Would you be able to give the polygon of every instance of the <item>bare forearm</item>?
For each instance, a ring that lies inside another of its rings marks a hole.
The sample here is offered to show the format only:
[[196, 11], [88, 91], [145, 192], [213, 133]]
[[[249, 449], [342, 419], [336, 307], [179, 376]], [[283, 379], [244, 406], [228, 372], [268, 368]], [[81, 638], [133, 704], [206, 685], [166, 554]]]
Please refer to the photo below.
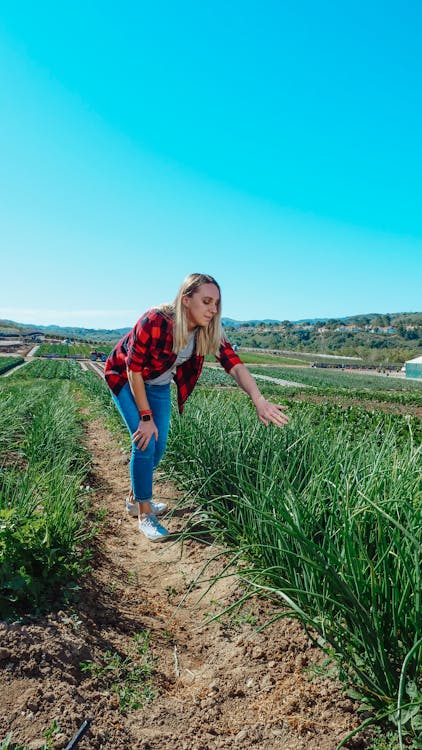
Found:
[[242, 390], [251, 398], [251, 399], [255, 406], [259, 398], [263, 398], [261, 393], [259, 390], [255, 380], [245, 365], [239, 364], [234, 366], [230, 372], [231, 375]]
[[139, 411], [145, 411], [150, 409], [146, 393], [144, 381], [142, 377], [141, 373], [127, 370], [129, 384], [134, 398]]

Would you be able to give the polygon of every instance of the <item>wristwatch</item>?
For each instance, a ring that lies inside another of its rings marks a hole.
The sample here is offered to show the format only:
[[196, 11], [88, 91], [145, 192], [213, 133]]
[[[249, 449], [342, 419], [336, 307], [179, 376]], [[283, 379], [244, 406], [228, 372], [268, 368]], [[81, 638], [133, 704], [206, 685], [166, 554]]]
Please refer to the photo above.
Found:
[[142, 421], [146, 421], [144, 422], [151, 421], [151, 414], [142, 414], [144, 415], [140, 415], [141, 422]]

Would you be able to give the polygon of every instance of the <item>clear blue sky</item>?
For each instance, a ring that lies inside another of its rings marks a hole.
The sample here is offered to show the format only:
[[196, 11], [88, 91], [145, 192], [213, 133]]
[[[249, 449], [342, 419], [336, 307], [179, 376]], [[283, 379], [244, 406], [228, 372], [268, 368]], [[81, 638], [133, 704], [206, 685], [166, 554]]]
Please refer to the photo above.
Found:
[[189, 1], [99, 0], [2, 0], [0, 8], [0, 231], [1, 255], [0, 316], [26, 322], [108, 327], [131, 325], [145, 308], [172, 299], [181, 280], [191, 270], [212, 273], [223, 288], [223, 314], [231, 317], [292, 319], [422, 309], [422, 4], [417, 0], [341, 3], [325, 0], [193, 0]]

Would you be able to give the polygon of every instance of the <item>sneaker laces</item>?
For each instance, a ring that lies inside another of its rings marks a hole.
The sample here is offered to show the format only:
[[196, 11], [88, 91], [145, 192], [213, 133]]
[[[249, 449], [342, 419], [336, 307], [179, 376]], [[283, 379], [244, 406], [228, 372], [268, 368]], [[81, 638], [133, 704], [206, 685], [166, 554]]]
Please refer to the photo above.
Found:
[[155, 529], [160, 532], [166, 532], [165, 528], [161, 526], [156, 517], [154, 514], [150, 513], [151, 514], [145, 514], [145, 516], [141, 517], [141, 524], [145, 524], [145, 525]]

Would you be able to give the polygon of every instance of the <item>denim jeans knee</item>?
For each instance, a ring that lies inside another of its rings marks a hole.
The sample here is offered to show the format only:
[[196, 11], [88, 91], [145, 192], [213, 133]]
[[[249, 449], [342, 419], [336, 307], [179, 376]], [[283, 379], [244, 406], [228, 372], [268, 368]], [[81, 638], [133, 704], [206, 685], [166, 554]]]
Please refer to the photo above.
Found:
[[[131, 483], [135, 499], [139, 501], [147, 501], [152, 499], [153, 471], [158, 465], [165, 451], [170, 423], [171, 403], [170, 385], [153, 386], [145, 383], [146, 392], [148, 400], [158, 432], [158, 440], [153, 436], [145, 450], [140, 450], [132, 442], [132, 452], [130, 464]], [[112, 398], [122, 417], [131, 436], [137, 429], [139, 422], [139, 412], [128, 382], [121, 390], [118, 395], [112, 394]]]

